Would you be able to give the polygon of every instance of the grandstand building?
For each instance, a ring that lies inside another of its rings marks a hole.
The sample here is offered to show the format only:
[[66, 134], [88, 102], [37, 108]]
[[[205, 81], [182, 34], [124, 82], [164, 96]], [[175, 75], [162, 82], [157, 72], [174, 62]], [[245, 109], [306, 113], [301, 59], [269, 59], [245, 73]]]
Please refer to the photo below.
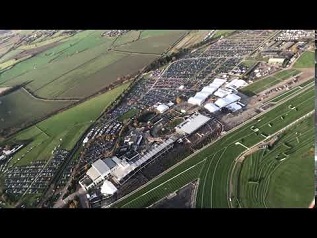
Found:
[[176, 127], [175, 128], [176, 132], [182, 135], [189, 135], [193, 133], [208, 122], [209, 121], [212, 119], [208, 117], [200, 114], [199, 113], [195, 113], [183, 122]]
[[115, 156], [113, 157], [104, 159], [104, 160], [99, 159], [92, 164], [91, 168], [87, 171], [85, 176], [79, 181], [79, 183], [83, 189], [88, 190], [98, 185], [99, 185], [109, 177], [110, 173], [116, 169], [117, 167], [121, 165], [121, 161]]

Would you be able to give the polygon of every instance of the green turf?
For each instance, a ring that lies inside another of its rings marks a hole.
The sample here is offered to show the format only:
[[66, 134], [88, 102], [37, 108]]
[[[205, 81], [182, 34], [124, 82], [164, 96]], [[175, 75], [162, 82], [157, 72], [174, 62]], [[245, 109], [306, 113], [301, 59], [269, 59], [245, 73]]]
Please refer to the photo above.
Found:
[[295, 63], [293, 67], [296, 68], [311, 68], [315, 66], [315, 52], [307, 51], [308, 52], [304, 52]]
[[[129, 82], [108, 92], [91, 99], [85, 102], [49, 118], [27, 129], [8, 139], [8, 142], [24, 140], [33, 140], [30, 144], [16, 153], [10, 163], [20, 165], [27, 164], [31, 161], [36, 160], [45, 160], [49, 159], [51, 152], [56, 146], [61, 145], [61, 148], [71, 149], [75, 144], [86, 128], [93, 123], [103, 110], [111, 104], [129, 85]], [[32, 147], [34, 148], [30, 152], [26, 152]], [[22, 154], [25, 157], [21, 158]]]
[[[314, 110], [314, 90], [312, 88], [293, 99], [293, 98], [243, 126], [239, 129], [225, 136], [213, 144], [205, 148], [161, 177], [153, 181], [145, 187], [124, 199], [114, 205], [116, 207], [140, 207], [144, 204], [148, 204], [144, 200], [142, 194], [147, 193], [147, 199], [153, 203], [156, 198], [150, 196], [156, 192], [155, 187], [203, 160], [206, 159], [206, 162], [202, 170], [193, 177], [200, 179], [197, 201], [197, 207], [216, 207], [220, 208], [229, 206], [228, 199], [229, 176], [232, 169], [234, 159], [246, 149], [239, 145], [235, 145], [236, 142], [240, 142], [249, 147], [263, 140], [261, 133], [271, 134], [285, 127], [295, 120]], [[258, 135], [251, 130], [251, 125], [260, 129]], [[298, 110], [293, 110], [289, 108], [290, 105], [295, 106]], [[168, 194], [160, 190], [162, 198]], [[268, 123], [271, 123], [273, 126], [269, 128]], [[137, 198], [142, 196], [142, 202]], [[173, 189], [177, 190], [179, 187], [175, 186]], [[280, 116], [284, 117], [283, 121]]]
[[[284, 208], [291, 207], [308, 207], [314, 195], [314, 181], [313, 177], [314, 171], [314, 155], [313, 151], [314, 143], [314, 128], [313, 115], [287, 131], [282, 135], [280, 140], [270, 149], [263, 149], [256, 152], [245, 158], [241, 168], [239, 181], [233, 181], [238, 188], [238, 193], [235, 197], [239, 199], [240, 206], [249, 208], [258, 207]], [[276, 158], [286, 158], [282, 161], [278, 160]]]
[[143, 39], [155, 36], [161, 36], [167, 34], [168, 34], [172, 31], [170, 30], [144, 30], [141, 32], [140, 39]]
[[139, 110], [135, 108], [132, 108], [118, 118], [119, 121], [123, 121], [127, 119], [129, 119], [136, 115], [139, 111]]
[[[183, 30], [175, 31], [164, 31], [164, 34], [152, 34], [149, 31], [149, 37], [138, 40], [141, 31], [131, 31], [117, 38], [113, 37], [102, 37], [101, 34], [105, 31], [97, 30], [87, 30], [79, 33], [64, 40], [56, 46], [38, 54], [33, 57], [16, 64], [9, 70], [0, 73], [0, 85], [5, 86], [13, 86], [27, 82], [27, 88], [36, 95], [42, 98], [74, 98], [84, 98], [92, 94], [116, 81], [118, 77], [135, 73], [150, 63], [172, 45], [187, 32]], [[129, 54], [136, 51], [144, 54]], [[114, 46], [115, 52], [109, 50]], [[143, 35], [148, 31], [142, 31]], [[147, 53], [156, 53], [154, 54], [146, 54]]]
[[23, 89], [20, 89], [15, 91], [4, 96], [0, 97], [0, 131], [4, 129], [11, 128], [22, 128], [29, 123], [35, 120], [42, 118], [51, 112], [56, 111], [62, 108], [71, 104], [73, 102], [67, 101], [45, 101], [34, 98]]
[[130, 43], [139, 39], [141, 33], [139, 32], [141, 31], [130, 31], [118, 37], [115, 41], [113, 45], [113, 46], [117, 47], [115, 46], [123, 45], [129, 43]]
[[125, 51], [138, 53], [157, 54], [161, 54], [169, 48], [176, 42], [181, 39], [185, 35], [187, 31], [183, 30], [176, 31], [172, 30], [174, 31], [168, 31], [166, 34], [154, 35], [151, 37], [144, 38], [132, 43], [129, 43], [118, 47], [115, 49]]
[[273, 75], [262, 79], [258, 79], [253, 83], [241, 89], [241, 93], [242, 91], [244, 94], [252, 96], [253, 95], [263, 91], [283, 81], [284, 80], [296, 75], [300, 73], [301, 71], [294, 69], [287, 69], [289, 70], [284, 70], [276, 73]]
[[229, 35], [229, 34], [234, 32], [235, 31], [237, 30], [217, 30], [213, 36], [213, 38], [215, 38], [223, 36], [225, 37], [225, 36]]
[[250, 67], [256, 64], [258, 61], [254, 60], [246, 60], [242, 62], [241, 65], [243, 65], [247, 67]]

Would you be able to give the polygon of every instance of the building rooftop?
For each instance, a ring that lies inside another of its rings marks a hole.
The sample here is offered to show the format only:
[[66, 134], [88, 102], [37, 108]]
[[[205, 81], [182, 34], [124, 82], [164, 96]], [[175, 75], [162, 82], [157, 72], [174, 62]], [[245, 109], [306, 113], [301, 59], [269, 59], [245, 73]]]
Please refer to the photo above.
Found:
[[208, 117], [200, 114], [195, 114], [193, 115], [176, 127], [176, 130], [180, 131], [187, 134], [191, 134], [192, 133], [198, 129], [203, 125], [207, 123], [211, 118]]

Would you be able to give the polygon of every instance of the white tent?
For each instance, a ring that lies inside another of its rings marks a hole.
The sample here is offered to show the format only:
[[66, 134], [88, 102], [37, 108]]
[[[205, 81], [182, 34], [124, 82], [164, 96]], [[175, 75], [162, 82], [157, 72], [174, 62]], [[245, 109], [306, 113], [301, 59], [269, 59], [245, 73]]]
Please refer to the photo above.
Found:
[[156, 109], [161, 113], [163, 113], [169, 109], [169, 107], [168, 106], [164, 104], [160, 104]]
[[222, 108], [230, 104], [230, 102], [229, 102], [224, 98], [219, 98], [219, 99], [215, 101], [215, 105], [219, 107], [220, 108]]
[[188, 99], [188, 103], [194, 105], [200, 105], [198, 106], [202, 105], [202, 103], [206, 100], [199, 98], [195, 97], [191, 97]]
[[208, 98], [210, 94], [209, 93], [201, 92], [197, 92], [195, 96], [193, 97], [197, 98], [202, 99], [204, 100]]
[[249, 83], [247, 83], [243, 80], [237, 79], [235, 79], [230, 82], [226, 84], [227, 89], [228, 88], [232, 88], [237, 89], [245, 86]]
[[233, 112], [237, 111], [243, 108], [242, 107], [242, 106], [237, 103], [233, 103], [227, 106], [227, 108]]
[[205, 87], [200, 91], [203, 92], [211, 94], [210, 95], [214, 93], [217, 89], [217, 87], [205, 86], [207, 87]]
[[213, 94], [216, 96], [222, 98], [229, 94], [229, 92], [227, 92], [227, 91], [220, 88], [221, 89], [219, 89]]
[[117, 189], [110, 181], [106, 180], [105, 180], [101, 188], [101, 193], [105, 195], [113, 195], [117, 190]]
[[214, 80], [209, 86], [213, 87], [217, 87], [218, 88], [226, 82], [226, 79], [215, 78]]
[[235, 102], [241, 99], [241, 97], [237, 95], [232, 93], [233, 94], [229, 94], [224, 98], [231, 103]]
[[213, 113], [216, 112], [220, 110], [221, 109], [214, 104], [212, 103], [208, 103], [204, 106], [209, 112]]

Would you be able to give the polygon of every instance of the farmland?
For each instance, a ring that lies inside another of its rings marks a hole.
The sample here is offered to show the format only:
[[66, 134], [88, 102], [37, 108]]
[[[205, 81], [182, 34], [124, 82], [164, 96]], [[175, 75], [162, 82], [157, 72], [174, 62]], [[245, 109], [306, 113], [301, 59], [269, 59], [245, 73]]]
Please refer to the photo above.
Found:
[[[13, 86], [26, 82], [30, 82], [27, 87], [38, 96], [45, 98], [84, 98], [100, 90], [113, 82], [120, 76], [134, 73], [148, 64], [173, 44], [183, 35], [185, 31], [174, 31], [161, 35], [155, 35], [150, 38], [151, 32], [143, 31], [150, 36], [143, 39], [137, 40], [140, 32], [136, 31], [127, 32], [128, 35], [123, 35], [118, 38], [102, 37], [101, 34], [103, 31], [98, 30], [96, 31], [83, 31], [69, 38], [64, 42], [33, 57], [27, 60], [22, 61], [0, 75], [0, 85], [7, 86]], [[155, 55], [134, 55], [129, 52], [135, 52], [137, 48], [139, 52], [151, 53], [152, 49]], [[125, 52], [115, 52], [110, 49], [114, 41], [116, 41], [114, 49], [123, 50]], [[74, 85], [82, 85], [83, 90], [79, 90]], [[123, 71], [116, 69], [120, 66]], [[85, 81], [85, 85], [81, 84]], [[85, 87], [89, 84], [89, 88]], [[135, 40], [135, 42], [129, 42]], [[67, 92], [70, 87], [71, 89]]]
[[314, 67], [315, 52], [307, 51], [303, 53], [295, 63], [294, 66], [294, 68], [309, 68]]
[[[118, 78], [134, 74], [149, 64], [169, 48], [187, 32], [183, 30], [175, 31], [153, 31], [149, 30], [139, 31], [131, 31], [117, 37], [100, 36], [106, 31], [98, 30], [86, 30], [66, 38], [57, 35], [50, 40], [45, 38], [33, 45], [26, 45], [24, 50], [20, 47], [8, 52], [1, 59], [0, 70], [0, 88], [22, 85], [37, 98], [52, 100], [62, 99], [66, 102], [50, 102], [42, 101], [38, 108], [30, 110], [28, 116], [21, 113], [21, 104], [10, 104], [6, 105], [14, 95], [9, 97], [2, 104], [2, 110], [7, 110], [9, 107], [11, 112], [16, 112], [15, 119], [9, 122], [5, 117], [6, 125], [2, 124], [2, 127], [14, 126], [26, 117], [29, 119], [23, 123], [30, 123], [38, 118], [51, 113], [70, 104], [67, 100], [82, 100], [117, 82]], [[25, 107], [33, 107], [38, 100], [23, 94], [17, 92], [18, 97]], [[12, 59], [13, 56], [26, 54], [29, 50], [32, 57], [27, 59], [23, 58], [16, 60]], [[137, 49], [141, 54], [133, 53]], [[34, 117], [29, 116], [33, 112]]]
[[[73, 147], [81, 135], [96, 119], [105, 108], [106, 108], [128, 87], [129, 83], [120, 86], [108, 92], [91, 99], [70, 109], [66, 110], [43, 121], [27, 129], [8, 139], [7, 142], [29, 141], [30, 143], [14, 155], [13, 159], [9, 162], [12, 164], [21, 165], [27, 164], [34, 160], [45, 160], [49, 159], [51, 152], [56, 146], [61, 145], [61, 148], [69, 150]], [[23, 156], [23, 158], [19, 161], [17, 160]]]
[[[134, 53], [153, 54], [159, 55], [166, 51], [168, 48], [172, 46], [185, 35], [186, 31], [182, 30], [175, 30], [171, 31], [167, 34], [153, 34], [153, 36], [144, 37], [142, 39], [142, 34], [141, 37], [138, 41], [132, 43], [126, 44], [116, 48], [118, 50]], [[145, 32], [142, 32], [143, 36], [144, 36]]]
[[236, 201], [238, 206], [251, 208], [262, 207], [277, 207], [281, 208], [302, 207], [308, 207], [314, 194], [314, 180], [312, 175], [314, 170], [314, 128], [313, 115], [290, 129], [281, 135], [277, 143], [274, 144], [272, 148], [261, 149], [245, 158], [239, 170], [240, 175], [237, 180], [232, 180], [236, 183], [238, 193], [234, 195], [239, 202]]
[[[197, 198], [197, 207], [229, 207], [228, 196], [229, 179], [235, 158], [246, 149], [235, 142], [239, 142], [249, 147], [265, 139], [266, 136], [276, 132], [315, 109], [314, 108], [314, 90], [311, 88], [300, 95], [287, 101], [261, 116], [242, 126], [238, 129], [228, 134], [209, 146], [196, 152], [183, 162], [160, 177], [154, 180], [144, 187], [122, 200], [113, 205], [116, 207], [144, 207], [167, 195], [171, 191], [178, 190], [180, 185], [173, 180], [183, 181], [183, 174], [190, 173], [187, 171], [192, 171], [190, 178], [193, 180], [199, 177], [200, 183]], [[194, 165], [204, 164], [201, 169], [194, 170]], [[171, 187], [164, 190], [161, 185], [163, 182], [166, 187], [168, 183]], [[252, 127], [260, 129], [256, 133], [250, 129]], [[268, 124], [272, 124], [271, 128]]]
[[262, 79], [259, 79], [253, 83], [243, 88], [241, 91], [247, 95], [253, 95], [263, 91], [283, 81], [284, 80], [296, 75], [300, 73], [301, 71], [294, 69], [287, 69], [289, 70], [285, 70], [275, 73], [275, 74]]
[[0, 131], [4, 129], [11, 128], [22, 128], [26, 125], [33, 121], [41, 118], [52, 111], [56, 111], [62, 108], [71, 104], [71, 101], [45, 101], [37, 99], [33, 97], [22, 88], [6, 95], [0, 97]]

